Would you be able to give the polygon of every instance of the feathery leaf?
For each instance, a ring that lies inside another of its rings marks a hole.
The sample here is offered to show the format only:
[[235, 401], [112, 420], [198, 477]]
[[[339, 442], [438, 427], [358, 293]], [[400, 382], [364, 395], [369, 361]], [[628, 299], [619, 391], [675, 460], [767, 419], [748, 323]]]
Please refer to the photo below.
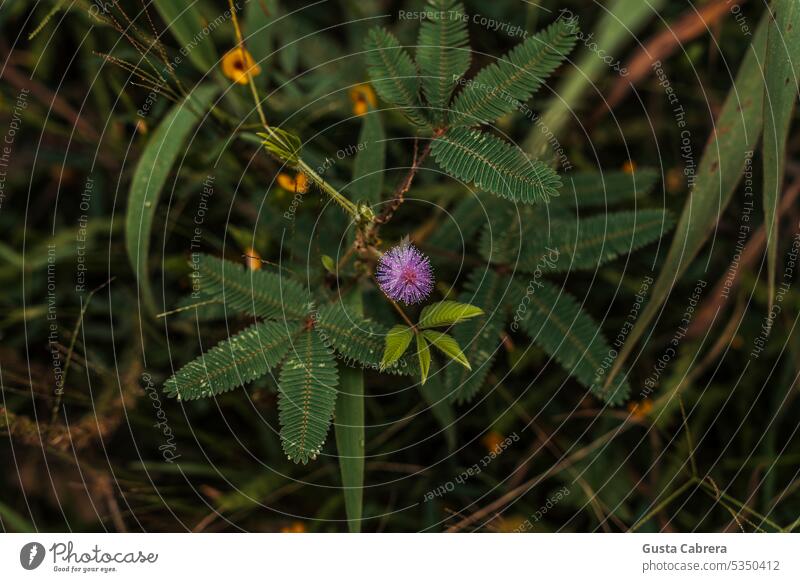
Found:
[[458, 95], [454, 103], [452, 117], [454, 125], [474, 125], [493, 121], [504, 115], [513, 111], [530, 99], [534, 92], [538, 90], [547, 78], [561, 63], [574, 46], [576, 39], [574, 28], [563, 20], [559, 20], [543, 31], [529, 38], [492, 64], [481, 70]]
[[422, 311], [417, 325], [422, 329], [440, 326], [451, 325], [468, 320], [483, 314], [483, 309], [466, 303], [462, 303], [454, 301], [442, 301], [426, 306]]
[[436, 123], [441, 123], [446, 118], [446, 111], [456, 81], [464, 75], [469, 67], [471, 55], [468, 45], [469, 37], [462, 3], [454, 0], [428, 0], [430, 18], [426, 18], [420, 26], [416, 60], [422, 74], [422, 89], [429, 106], [433, 108], [430, 115]]
[[547, 201], [552, 196], [556, 196], [561, 185], [560, 178], [552, 168], [540, 161], [530, 159], [516, 147], [509, 144], [491, 134], [467, 128], [456, 128], [441, 136], [432, 143], [432, 155], [439, 165], [450, 175], [460, 180], [473, 183], [478, 187], [511, 200], [530, 204], [539, 201]]
[[279, 363], [288, 350], [291, 340], [284, 323], [274, 322], [262, 322], [253, 325], [223, 341], [183, 367], [164, 383], [164, 391], [171, 396], [176, 396], [183, 400], [189, 400], [218, 395], [263, 376]]
[[368, 64], [368, 72], [372, 83], [379, 95], [388, 102], [402, 108], [408, 119], [417, 125], [426, 125], [426, 121], [418, 114], [419, 100], [420, 80], [415, 66], [410, 56], [400, 44], [395, 36], [384, 28], [378, 27], [371, 30], [365, 42], [366, 59]]
[[325, 345], [321, 337], [315, 331], [306, 331], [292, 344], [290, 353], [281, 368], [279, 379], [279, 419], [281, 427], [280, 437], [286, 454], [293, 461], [305, 464], [310, 460], [315, 459], [324, 444], [335, 408], [338, 380], [338, 372], [333, 354]]
[[596, 396], [612, 405], [621, 404], [626, 398], [630, 389], [627, 383], [619, 379], [608, 388], [604, 388], [602, 378], [610, 363], [612, 352], [598, 326], [573, 297], [549, 282], [539, 281], [534, 289], [524, 287], [520, 282], [514, 280], [506, 304], [510, 306], [514, 315], [512, 331], [517, 325], [551, 356], [566, 369], [569, 374], [586, 387]]

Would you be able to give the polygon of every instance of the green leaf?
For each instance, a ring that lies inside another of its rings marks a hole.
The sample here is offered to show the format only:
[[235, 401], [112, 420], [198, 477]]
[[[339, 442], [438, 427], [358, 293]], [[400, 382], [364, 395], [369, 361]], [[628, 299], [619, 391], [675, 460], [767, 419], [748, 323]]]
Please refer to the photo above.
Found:
[[428, 0], [430, 18], [426, 18], [420, 26], [416, 59], [422, 75], [422, 89], [429, 106], [434, 109], [430, 113], [436, 123], [441, 123], [446, 117], [446, 112], [456, 81], [464, 75], [469, 68], [471, 57], [469, 46], [469, 38], [463, 5], [455, 0]]
[[453, 333], [458, 344], [463, 347], [464, 356], [474, 366], [472, 370], [459, 366], [448, 366], [446, 370], [446, 385], [454, 401], [461, 403], [470, 401], [483, 385], [500, 347], [500, 337], [504, 324], [504, 313], [498, 311], [502, 295], [506, 289], [505, 281], [494, 271], [477, 269], [471, 273], [462, 293], [458, 298], [463, 301], [470, 301], [482, 307], [487, 312], [487, 317], [471, 320], [456, 327]]
[[592, 270], [623, 255], [631, 253], [660, 238], [673, 227], [674, 221], [670, 213], [664, 210], [651, 209], [632, 212], [619, 212], [596, 216], [580, 220], [555, 221], [548, 229], [526, 228], [523, 237], [523, 245], [519, 252], [517, 267], [523, 271], [563, 271]]
[[126, 245], [129, 259], [136, 277], [141, 287], [145, 306], [153, 314], [156, 310], [149, 279], [148, 259], [152, 226], [161, 193], [174, 164], [180, 155], [185, 154], [186, 142], [203, 112], [208, 108], [219, 91], [217, 87], [210, 85], [199, 86], [182, 102], [174, 106], [153, 133], [142, 154], [135, 169], [130, 189], [126, 217]]
[[321, 262], [326, 271], [331, 274], [336, 274], [337, 268], [336, 262], [328, 255], [321, 255]]
[[453, 337], [441, 332], [433, 330], [425, 330], [421, 333], [431, 344], [449, 358], [467, 368], [471, 370], [470, 364], [464, 355], [462, 350], [458, 343]]
[[424, 385], [427, 380], [428, 375], [431, 363], [431, 356], [429, 347], [427, 342], [421, 333], [416, 333], [417, 343], [417, 353], [420, 367], [421, 383]]
[[263, 376], [276, 366], [288, 351], [291, 340], [284, 323], [262, 322], [251, 326], [223, 341], [183, 367], [164, 383], [164, 391], [171, 396], [176, 396], [183, 401], [213, 396], [229, 391]]
[[250, 317], [257, 317], [273, 319], [303, 319], [310, 313], [312, 304], [310, 294], [296, 282], [265, 270], [251, 271], [241, 264], [207, 255], [198, 255], [190, 264], [193, 271], [192, 280], [195, 293], [204, 299], [213, 299], [223, 303], [228, 310]]
[[405, 352], [412, 340], [414, 335], [413, 331], [410, 327], [402, 325], [396, 325], [389, 330], [385, 337], [385, 345], [381, 365], [382, 369], [391, 365], [398, 361]]
[[332, 347], [344, 357], [349, 365], [356, 363], [373, 370], [379, 370], [390, 373], [407, 375], [413, 373], [417, 367], [406, 358], [401, 358], [401, 353], [392, 363], [382, 364], [381, 356], [384, 352], [384, 340], [390, 332], [385, 327], [355, 313], [340, 302], [322, 307], [318, 312], [315, 323], [316, 327], [328, 346]]
[[651, 290], [651, 299], [641, 312], [608, 376], [607, 382], [613, 381], [636, 344], [646, 331], [652, 332], [652, 322], [674, 286], [699, 252], [730, 201], [732, 195], [741, 178], [745, 165], [756, 145], [762, 128], [764, 83], [761, 67], [766, 53], [767, 21], [764, 15], [737, 75], [734, 86], [728, 94], [715, 127], [715, 131], [703, 154], [693, 188], [685, 203], [672, 243], [658, 277]]
[[768, 264], [769, 296], [770, 310], [774, 299], [777, 261], [778, 223], [778, 206], [785, 170], [786, 143], [798, 93], [798, 74], [793, 63], [800, 65], [800, 6], [796, 0], [773, 0], [771, 7], [774, 17], [769, 20], [766, 53], [766, 85], [765, 89], [763, 154], [764, 162], [764, 191], [763, 195]]
[[204, 29], [213, 18], [208, 18], [201, 13], [197, 2], [183, 3], [172, 0], [153, 0], [156, 9], [166, 24], [167, 28], [180, 44], [181, 54], [186, 55], [199, 71], [204, 74], [209, 73], [215, 66], [218, 60], [210, 34], [205, 33]]
[[552, 196], [556, 196], [561, 185], [561, 180], [554, 170], [540, 161], [530, 159], [517, 148], [488, 133], [466, 128], [456, 128], [444, 134], [434, 141], [432, 147], [432, 155], [439, 165], [449, 174], [457, 179], [474, 184], [478, 187], [510, 200], [531, 204], [540, 201], [546, 202]]
[[[335, 419], [334, 426], [339, 463], [349, 530], [354, 533], [360, 531], [363, 508], [363, 495], [365, 456], [364, 377], [364, 371], [340, 364], [340, 389], [336, 400]], [[343, 298], [352, 314], [363, 316], [363, 308], [361, 292], [357, 290]]]
[[307, 331], [301, 335], [297, 341], [291, 345], [289, 354], [281, 369], [279, 377], [279, 419], [281, 427], [280, 437], [286, 454], [293, 462], [306, 464], [310, 460], [314, 460], [321, 450], [326, 438], [334, 411], [337, 394], [338, 374], [334, 356], [317, 333], [312, 331]]
[[605, 388], [601, 379], [608, 367], [609, 359], [613, 353], [596, 323], [581, 308], [578, 302], [570, 295], [547, 281], [542, 281], [532, 290], [515, 280], [512, 284], [505, 304], [510, 306], [514, 319], [511, 327], [514, 332], [518, 326], [561, 365], [579, 382], [586, 387], [596, 396], [613, 406], [625, 402], [630, 387], [623, 381], [616, 382], [611, 389]]
[[483, 310], [480, 308], [467, 303], [462, 303], [454, 301], [442, 301], [437, 303], [426, 306], [421, 312], [418, 324], [421, 329], [447, 325], [452, 325], [460, 322], [465, 321], [483, 314]]
[[517, 109], [528, 100], [541, 86], [547, 78], [562, 62], [575, 45], [576, 37], [574, 28], [567, 25], [565, 21], [559, 20], [545, 30], [529, 38], [492, 64], [482, 69], [457, 97], [454, 103], [452, 116], [454, 124], [472, 125], [490, 122]]
[[376, 205], [381, 200], [383, 187], [386, 151], [386, 139], [380, 113], [371, 109], [363, 116], [363, 123], [358, 140], [360, 148], [355, 157], [353, 172], [353, 180], [348, 188], [352, 192], [354, 201], [363, 201], [371, 205]]
[[379, 27], [371, 30], [366, 40], [365, 47], [369, 75], [372, 83], [379, 95], [388, 102], [401, 108], [406, 116], [417, 125], [424, 125], [428, 123], [418, 114], [420, 82], [416, 68], [407, 52], [400, 45], [396, 37], [385, 29]]
[[632, 174], [625, 172], [588, 172], [571, 174], [563, 178], [564, 183], [559, 197], [553, 200], [554, 204], [564, 204], [580, 209], [587, 209], [595, 207], [607, 207], [624, 202], [640, 200], [650, 192], [659, 178], [658, 172], [650, 168], [641, 168]]

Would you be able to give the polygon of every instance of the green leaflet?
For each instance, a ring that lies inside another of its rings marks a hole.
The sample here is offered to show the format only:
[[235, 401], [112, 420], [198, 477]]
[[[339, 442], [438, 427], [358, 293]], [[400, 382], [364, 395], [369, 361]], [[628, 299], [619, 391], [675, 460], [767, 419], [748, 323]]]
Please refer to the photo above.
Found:
[[[364, 376], [363, 370], [340, 365], [340, 387], [336, 402], [334, 426], [342, 484], [349, 529], [353, 533], [361, 530], [361, 521], [363, 510], [363, 492], [365, 459]], [[343, 298], [350, 312], [358, 316], [363, 316], [363, 305], [361, 292], [357, 290]]]
[[573, 220], [557, 221], [552, 224], [548, 232], [544, 229], [532, 229], [523, 235], [524, 242], [517, 266], [522, 271], [533, 272], [538, 269], [544, 271], [562, 271], [593, 270], [606, 263], [656, 241], [672, 228], [674, 221], [668, 211], [656, 209], [610, 213], [577, 221]]
[[370, 31], [365, 44], [366, 58], [368, 65], [368, 72], [372, 83], [379, 95], [388, 102], [401, 108], [411, 122], [417, 125], [424, 125], [428, 123], [418, 114], [419, 100], [420, 80], [415, 66], [407, 52], [403, 49], [394, 35], [382, 28], [375, 28]]
[[800, 63], [800, 7], [796, 0], [773, 0], [771, 8], [775, 18], [769, 20], [766, 53], [766, 82], [764, 102], [764, 132], [763, 147], [764, 169], [764, 190], [763, 194], [765, 221], [765, 229], [767, 234], [769, 293], [770, 309], [774, 296], [777, 259], [778, 225], [778, 208], [785, 170], [786, 143], [798, 92], [798, 73], [794, 68], [794, 63]]
[[463, 76], [469, 67], [471, 57], [468, 32], [462, 3], [454, 0], [427, 0], [432, 18], [426, 18], [420, 25], [416, 58], [422, 77], [422, 89], [428, 104], [433, 109], [429, 114], [436, 124], [442, 123], [446, 117], [446, 109], [457, 80]]
[[161, 193], [174, 164], [180, 155], [186, 151], [185, 143], [203, 113], [210, 105], [219, 91], [217, 87], [210, 85], [199, 86], [182, 102], [174, 106], [153, 133], [142, 154], [134, 172], [130, 189], [126, 217], [126, 244], [128, 256], [135, 275], [141, 286], [145, 307], [153, 314], [156, 310], [149, 277], [148, 262], [152, 226]]
[[456, 128], [444, 134], [434, 141], [432, 147], [432, 155], [439, 165], [453, 177], [463, 181], [473, 183], [478, 187], [510, 200], [531, 204], [535, 202], [546, 201], [552, 196], [556, 196], [561, 185], [560, 179], [553, 169], [538, 160], [531, 160], [517, 148], [490, 134], [467, 128]]
[[483, 309], [466, 303], [462, 303], [454, 301], [442, 301], [426, 306], [422, 311], [417, 325], [422, 329], [447, 325], [447, 326], [468, 320], [483, 314]]
[[543, 31], [529, 38], [492, 64], [481, 70], [458, 95], [453, 105], [452, 122], [457, 125], [474, 125], [493, 121], [504, 115], [513, 111], [529, 100], [535, 91], [539, 89], [549, 75], [557, 68], [572, 49], [576, 40], [575, 31], [561, 19]]
[[280, 437], [286, 454], [293, 462], [306, 464], [318, 455], [326, 438], [334, 411], [339, 377], [334, 356], [317, 333], [313, 331], [306, 331], [291, 345], [289, 354], [282, 366], [279, 377], [279, 419], [281, 427]]
[[382, 368], [381, 360], [384, 349], [384, 341], [387, 334], [386, 328], [347, 309], [340, 301], [320, 308], [314, 324], [327, 345], [334, 348], [345, 357], [349, 365], [359, 364], [367, 368], [395, 374], [412, 374], [415, 370], [407, 358], [400, 358], [402, 354], [392, 363]]
[[730, 200], [733, 192], [740, 180], [748, 157], [755, 147], [762, 128], [764, 85], [760, 67], [766, 52], [767, 21], [765, 16], [759, 26], [721, 111], [713, 138], [707, 145], [700, 163], [694, 186], [685, 204], [671, 245], [658, 277], [651, 290], [651, 299], [640, 314], [606, 381], [612, 383], [630, 353], [646, 331], [652, 331], [652, 321], [667, 298], [672, 288], [698, 253]]
[[488, 315], [484, 318], [474, 319], [456, 327], [453, 333], [456, 340], [463, 348], [464, 356], [474, 365], [472, 370], [459, 366], [448, 366], [446, 370], [446, 386], [454, 401], [460, 403], [469, 402], [482, 387], [495, 359], [500, 343], [500, 334], [503, 328], [505, 314], [498, 312], [498, 307], [506, 287], [498, 274], [491, 270], [483, 271], [478, 269], [471, 273], [459, 300], [468, 301], [484, 308]]
[[194, 284], [199, 286], [200, 294], [205, 298], [211, 298], [223, 302], [227, 309], [248, 316], [279, 319], [302, 319], [311, 312], [311, 298], [308, 292], [295, 281], [264, 270], [253, 271], [240, 264], [208, 255], [200, 255], [198, 262], [192, 264], [195, 279]]
[[352, 199], [374, 205], [381, 201], [383, 188], [386, 150], [386, 139], [380, 112], [370, 109], [363, 117], [363, 124], [358, 139], [359, 147], [364, 146], [355, 156], [353, 172], [353, 180], [348, 189], [353, 195]]
[[618, 380], [611, 389], [606, 388], [601, 381], [612, 353], [597, 324], [581, 308], [576, 299], [547, 281], [538, 281], [536, 286], [527, 288], [516, 279], [512, 284], [506, 303], [512, 311], [514, 320], [511, 326], [513, 331], [517, 325], [562, 366], [566, 369], [569, 374], [586, 387], [597, 397], [611, 405], [617, 405], [625, 401], [629, 391], [626, 381]]
[[435, 347], [450, 359], [471, 370], [470, 365], [457, 342], [453, 337], [441, 332], [433, 330], [425, 330], [420, 333], [429, 343]]
[[250, 382], [267, 374], [271, 368], [277, 365], [287, 352], [291, 342], [285, 324], [274, 322], [263, 322], [253, 325], [223, 341], [183, 367], [164, 383], [164, 391], [171, 396], [175, 396], [183, 400], [190, 400], [218, 395]]
[[421, 333], [416, 333], [417, 345], [417, 354], [420, 368], [421, 384], [423, 385], [426, 383], [431, 363], [431, 356], [429, 346], [427, 341]]
[[411, 327], [403, 325], [394, 325], [388, 332], [385, 337], [385, 345], [381, 363], [381, 369], [392, 365], [397, 362], [407, 349], [414, 337], [414, 333]]
[[153, 0], [154, 5], [170, 32], [180, 44], [181, 54], [185, 54], [201, 74], [208, 74], [216, 65], [218, 60], [211, 36], [203, 32], [204, 28], [214, 17], [208, 18], [200, 12], [199, 5], [197, 1], [187, 3], [175, 2], [175, 0]]

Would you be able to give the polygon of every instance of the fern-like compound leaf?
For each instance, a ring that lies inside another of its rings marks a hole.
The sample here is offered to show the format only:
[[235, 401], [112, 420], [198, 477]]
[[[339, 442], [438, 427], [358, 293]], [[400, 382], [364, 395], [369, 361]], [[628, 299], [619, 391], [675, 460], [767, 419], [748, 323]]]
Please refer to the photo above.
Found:
[[458, 94], [453, 106], [452, 123], [459, 125], [473, 125], [490, 122], [521, 107], [541, 86], [550, 74], [557, 68], [572, 49], [576, 40], [574, 28], [563, 20], [559, 20], [543, 31], [529, 38], [492, 64], [481, 70], [474, 79], [469, 81], [462, 92]]
[[450, 175], [460, 180], [474, 184], [478, 187], [513, 201], [531, 204], [535, 202], [546, 201], [552, 196], [557, 195], [561, 184], [558, 174], [547, 165], [539, 161], [528, 158], [523, 152], [491, 134], [467, 128], [455, 128], [436, 139], [432, 146], [432, 155], [440, 166]]
[[261, 322], [251, 326], [223, 341], [183, 367], [165, 382], [164, 391], [171, 396], [176, 396], [183, 401], [213, 396], [229, 391], [265, 375], [278, 364], [288, 351], [291, 339], [284, 323], [274, 322]]
[[423, 125], [427, 123], [417, 110], [419, 103], [420, 79], [416, 68], [409, 54], [399, 43], [396, 37], [387, 30], [378, 26], [370, 31], [365, 43], [366, 58], [368, 66], [368, 71], [372, 84], [380, 96], [388, 102], [401, 108], [410, 121], [418, 125]]
[[522, 271], [533, 272], [538, 269], [544, 271], [561, 271], [592, 270], [623, 255], [631, 253], [657, 240], [673, 227], [674, 219], [668, 211], [657, 209], [650, 209], [634, 212], [619, 212], [596, 216], [581, 220], [558, 221], [551, 226], [548, 233], [546, 229], [530, 230], [526, 233], [518, 267]]
[[304, 464], [316, 458], [324, 444], [335, 408], [338, 380], [338, 372], [333, 352], [326, 347], [320, 335], [312, 330], [304, 332], [290, 347], [288, 356], [282, 365], [279, 377], [279, 395], [278, 404], [281, 429], [280, 436], [284, 451], [291, 460]]
[[214, 299], [224, 304], [227, 310], [237, 312], [243, 315], [272, 319], [300, 319], [306, 317], [311, 308], [311, 298], [308, 292], [295, 281], [264, 270], [252, 271], [237, 263], [207, 255], [200, 255], [199, 260], [190, 264], [193, 270], [192, 282], [199, 295], [205, 299]]
[[470, 63], [469, 37], [462, 2], [451, 0], [428, 0], [430, 18], [426, 18], [420, 26], [416, 59], [422, 75], [422, 89], [429, 107], [433, 108], [430, 115], [436, 123], [441, 123], [446, 118], [446, 109], [456, 82], [466, 73]]
[[609, 207], [624, 202], [632, 202], [645, 196], [651, 191], [658, 179], [659, 173], [650, 168], [641, 168], [632, 174], [623, 171], [598, 173], [594, 172], [576, 173], [564, 178], [561, 193], [555, 203], [567, 205], [583, 210], [595, 207]]
[[341, 302], [323, 306], [317, 314], [315, 323], [317, 331], [324, 340], [327, 346], [333, 348], [343, 356], [348, 365], [360, 364], [363, 368], [395, 374], [411, 374], [416, 370], [416, 366], [409, 357], [401, 358], [402, 354], [394, 361], [383, 366], [382, 360], [385, 339], [387, 335], [387, 328], [369, 319], [359, 316], [348, 310]]
[[453, 400], [458, 403], [469, 402], [484, 384], [500, 346], [500, 334], [503, 328], [505, 314], [499, 311], [500, 303], [507, 286], [498, 274], [491, 270], [474, 270], [470, 276], [458, 300], [481, 306], [486, 313], [485, 317], [474, 319], [456, 327], [453, 333], [456, 340], [463, 349], [463, 353], [472, 366], [472, 370], [459, 366], [449, 366], [446, 370], [446, 385]]
[[583, 311], [575, 298], [547, 281], [538, 280], [526, 286], [515, 280], [512, 284], [506, 303], [513, 313], [512, 330], [519, 327], [538, 345], [579, 382], [586, 387], [597, 397], [611, 405], [623, 403], [629, 393], [629, 386], [617, 376], [617, 381], [605, 389], [603, 383], [603, 378], [613, 362], [613, 352], [593, 319]]

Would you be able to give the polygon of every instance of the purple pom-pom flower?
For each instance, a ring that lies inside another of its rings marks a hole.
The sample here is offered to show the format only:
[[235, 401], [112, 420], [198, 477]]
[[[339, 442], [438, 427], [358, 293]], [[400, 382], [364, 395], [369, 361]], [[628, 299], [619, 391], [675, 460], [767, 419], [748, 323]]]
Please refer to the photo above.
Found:
[[408, 305], [418, 303], [426, 299], [433, 289], [434, 278], [430, 260], [406, 240], [383, 254], [378, 265], [376, 277], [382, 291], [391, 299], [402, 302]]

